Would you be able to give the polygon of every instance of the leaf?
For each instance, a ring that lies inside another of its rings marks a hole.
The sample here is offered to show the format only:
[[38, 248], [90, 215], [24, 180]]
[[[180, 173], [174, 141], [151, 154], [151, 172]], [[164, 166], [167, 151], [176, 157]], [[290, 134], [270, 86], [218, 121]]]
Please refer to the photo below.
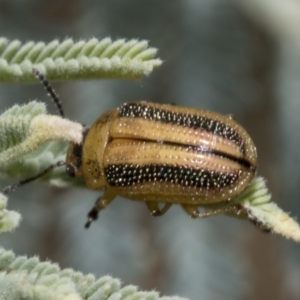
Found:
[[46, 114], [45, 104], [33, 101], [28, 104], [23, 106], [15, 105], [0, 116], [0, 169], [12, 162], [18, 160], [23, 156], [37, 149], [47, 141], [56, 140], [71, 141], [76, 143], [80, 143], [82, 136], [82, 125], [57, 116], [47, 115]]
[[279, 207], [271, 201], [271, 196], [266, 186], [265, 181], [262, 177], [256, 177], [250, 184], [234, 201], [234, 202], [238, 203], [247, 210], [247, 215], [259, 222], [263, 228], [270, 229], [272, 232], [283, 235], [284, 237], [292, 239], [297, 242], [300, 242], [300, 229], [299, 224]]
[[96, 37], [86, 41], [75, 42], [71, 39], [67, 39], [61, 42], [55, 40], [47, 44], [43, 42], [35, 42], [31, 41], [24, 44], [17, 40], [10, 41], [5, 38], [0, 38], [0, 82], [22, 82], [20, 83], [37, 82], [31, 69], [36, 68], [51, 81], [75, 80], [90, 79], [105, 79], [109, 78], [120, 79], [139, 79], [144, 75], [148, 75], [163, 62], [159, 59], [155, 58], [157, 51], [155, 48], [148, 48], [148, 41], [128, 40], [120, 39], [113, 42], [109, 37], [99, 41]]
[[21, 215], [18, 213], [14, 211], [9, 211], [6, 209], [7, 201], [7, 197], [4, 195], [0, 193], [0, 233], [11, 231], [17, 227], [18, 227], [19, 224], [21, 220]]
[[89, 299], [114, 299], [123, 300], [127, 299], [148, 300], [187, 300], [179, 297], [160, 297], [158, 293], [154, 291], [139, 291], [136, 287], [131, 285], [123, 287], [118, 279], [107, 276], [97, 279], [91, 274], [85, 275], [70, 269], [61, 270], [57, 264], [53, 264], [49, 262], [40, 262], [37, 257], [29, 258], [24, 256], [16, 257], [13, 252], [4, 250], [0, 248], [0, 299], [10, 299], [14, 300], [29, 299], [74, 300]]

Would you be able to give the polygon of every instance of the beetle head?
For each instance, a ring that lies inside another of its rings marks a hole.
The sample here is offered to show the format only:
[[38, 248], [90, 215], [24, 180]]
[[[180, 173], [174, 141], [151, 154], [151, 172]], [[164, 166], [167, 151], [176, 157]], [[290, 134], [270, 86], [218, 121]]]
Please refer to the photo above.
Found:
[[66, 166], [67, 164], [66, 170], [69, 175], [73, 177], [78, 177], [82, 176], [81, 168], [82, 166], [82, 152], [84, 141], [89, 129], [89, 127], [85, 127], [83, 130], [82, 136], [82, 140], [80, 144], [77, 144], [73, 142], [70, 142], [67, 153], [66, 160]]

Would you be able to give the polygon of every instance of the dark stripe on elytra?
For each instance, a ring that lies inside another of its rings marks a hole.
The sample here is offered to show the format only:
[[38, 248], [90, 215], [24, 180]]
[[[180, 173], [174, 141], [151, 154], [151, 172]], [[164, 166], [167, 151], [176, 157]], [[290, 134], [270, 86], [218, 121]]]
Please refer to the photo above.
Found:
[[[248, 160], [231, 155], [231, 154], [220, 151], [206, 147], [192, 146], [187, 146], [186, 148], [191, 150], [195, 152], [198, 152], [211, 154], [222, 157], [222, 158], [226, 158], [240, 165], [240, 166], [254, 171], [256, 168], [256, 166], [253, 166]], [[181, 145], [177, 145], [181, 147], [183, 146]], [[174, 144], [173, 142], [172, 145]]]
[[175, 112], [170, 110], [160, 109], [149, 106], [145, 104], [135, 103], [129, 103], [123, 105], [120, 110], [119, 117], [141, 118], [152, 121], [156, 121], [168, 124], [172, 124], [185, 127], [191, 128], [196, 130], [198, 129], [206, 131], [219, 136], [223, 138], [231, 141], [238, 145], [243, 153], [245, 153], [245, 145], [244, 141], [240, 135], [233, 129], [224, 123], [203, 116], [180, 113]]
[[110, 186], [121, 187], [125, 187], [152, 182], [166, 182], [172, 184], [177, 184], [186, 187], [193, 187], [219, 191], [225, 188], [234, 186], [234, 184], [238, 181], [239, 177], [238, 171], [231, 173], [221, 173], [212, 171], [208, 171], [204, 169], [199, 169], [182, 166], [174, 165], [148, 164], [141, 165], [127, 164], [113, 164], [105, 167], [104, 171], [107, 182]]

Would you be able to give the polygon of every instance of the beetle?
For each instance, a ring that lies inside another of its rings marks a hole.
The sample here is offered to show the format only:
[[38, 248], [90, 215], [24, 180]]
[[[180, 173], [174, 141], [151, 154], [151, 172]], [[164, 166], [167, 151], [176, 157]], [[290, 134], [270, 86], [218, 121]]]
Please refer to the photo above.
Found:
[[[230, 201], [247, 187], [254, 176], [257, 168], [257, 153], [255, 145], [246, 130], [229, 116], [205, 110], [141, 101], [124, 104], [120, 107], [109, 111], [100, 116], [91, 127], [85, 127], [82, 134], [83, 138], [80, 144], [70, 143], [67, 153], [65, 165], [67, 173], [71, 176], [83, 178], [88, 189], [103, 190], [103, 194], [98, 198], [95, 205], [88, 215], [88, 220], [84, 227], [88, 228], [92, 222], [98, 218], [98, 213], [107, 206], [117, 195], [133, 200], [144, 201], [152, 216], [161, 216], [174, 204], [179, 204], [193, 218], [202, 218], [224, 213], [240, 213], [243, 209], [237, 204], [230, 205]], [[38, 70], [34, 69], [34, 74], [43, 84], [56, 104], [62, 117], [63, 113], [62, 107], [57, 95], [46, 79]], [[208, 209], [218, 204], [218, 208], [200, 212], [197, 206], [202, 206]], [[43, 174], [53, 167], [62, 166], [60, 161], [40, 174]], [[31, 179], [26, 179], [26, 183], [39, 177], [39, 174]], [[258, 226], [258, 221], [248, 216]]]
[[[197, 109], [141, 101], [124, 104], [119, 108], [104, 113], [91, 127], [84, 130], [82, 143], [78, 145], [71, 143], [67, 153], [67, 172], [72, 176], [82, 176], [88, 188], [105, 190], [88, 215], [87, 227], [97, 218], [99, 211], [105, 208], [117, 195], [133, 200], [144, 201], [153, 216], [163, 215], [173, 204], [180, 204], [185, 211], [193, 218], [206, 217], [221, 213], [241, 210], [236, 205], [201, 213], [197, 210], [199, 205], [207, 206], [213, 204], [226, 203], [239, 194], [247, 187], [255, 174], [257, 166], [257, 154], [255, 146], [247, 132], [230, 117], [213, 112]], [[164, 203], [164, 207], [160, 208], [160, 203]]]

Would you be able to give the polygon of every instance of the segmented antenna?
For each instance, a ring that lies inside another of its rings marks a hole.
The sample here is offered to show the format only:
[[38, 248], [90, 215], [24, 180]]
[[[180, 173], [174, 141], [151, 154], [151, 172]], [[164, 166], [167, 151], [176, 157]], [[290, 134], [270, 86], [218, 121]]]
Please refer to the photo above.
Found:
[[36, 78], [40, 80], [48, 94], [56, 105], [61, 116], [64, 117], [64, 114], [61, 101], [60, 101], [58, 96], [54, 89], [53, 88], [43, 74], [39, 72], [36, 68], [33, 68], [33, 72]]
[[34, 176], [23, 180], [11, 185], [7, 186], [1, 190], [1, 194], [2, 193], [6, 195], [13, 191], [17, 188], [28, 183], [37, 179], [41, 177], [53, 169], [67, 164], [66, 163], [65, 161], [59, 161], [56, 163], [51, 165], [45, 169], [41, 172]]

